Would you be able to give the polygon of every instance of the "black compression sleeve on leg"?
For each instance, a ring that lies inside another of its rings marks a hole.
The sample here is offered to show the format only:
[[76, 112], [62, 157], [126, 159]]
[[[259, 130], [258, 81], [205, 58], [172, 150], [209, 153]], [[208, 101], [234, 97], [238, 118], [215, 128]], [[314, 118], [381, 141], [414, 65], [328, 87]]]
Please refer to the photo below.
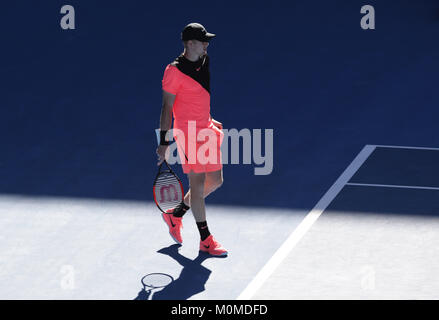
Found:
[[198, 222], [196, 223], [199, 231], [200, 233], [201, 240], [204, 241], [208, 236], [209, 238], [210, 233], [208, 228], [207, 223], [206, 221], [201, 221], [203, 222]]
[[174, 210], [173, 215], [175, 217], [183, 217], [186, 212], [191, 208], [188, 206], [182, 201], [176, 209]]

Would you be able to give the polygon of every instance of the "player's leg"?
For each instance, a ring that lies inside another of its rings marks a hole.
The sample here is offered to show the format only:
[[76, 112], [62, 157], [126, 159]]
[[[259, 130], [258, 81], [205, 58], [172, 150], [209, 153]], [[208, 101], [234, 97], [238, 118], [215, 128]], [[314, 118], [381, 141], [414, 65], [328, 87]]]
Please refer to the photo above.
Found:
[[206, 219], [205, 207], [204, 196], [204, 188], [206, 177], [206, 173], [199, 173], [189, 172], [188, 177], [190, 186], [189, 199], [189, 203], [192, 209], [193, 214], [196, 221], [197, 222], [205, 221]]
[[[203, 195], [205, 199], [209, 194], [210, 194], [219, 188], [223, 183], [223, 172], [221, 168], [220, 170], [211, 172], [207, 172], [205, 178], [204, 188]], [[191, 189], [189, 189], [184, 198], [184, 202], [186, 206], [190, 207], [191, 205]]]
[[[206, 178], [206, 173], [198, 173], [190, 172], [188, 175], [191, 192], [188, 192], [189, 198], [187, 203], [192, 203], [192, 211], [198, 226], [202, 228], [202, 238], [207, 238], [210, 234], [207, 228], [204, 198], [204, 189]], [[177, 243], [181, 244], [183, 241], [181, 234], [182, 224], [182, 217], [190, 207], [183, 203], [173, 209], [169, 210], [165, 213], [161, 215], [168, 226], [170, 235]]]
[[[227, 250], [218, 243], [210, 233], [207, 225], [205, 205], [205, 188], [207, 173], [194, 173], [192, 172], [188, 174], [191, 189], [190, 196], [191, 207], [200, 235], [200, 250], [216, 256], [223, 256], [227, 255]], [[219, 172], [214, 176], [215, 178], [216, 184], [211, 184], [217, 188], [219, 183], [218, 177], [221, 176]]]
[[[223, 183], [223, 172], [222, 167], [218, 170], [214, 171], [205, 173], [203, 196], [205, 198], [210, 194], [219, 188]], [[171, 210], [170, 213], [173, 213], [174, 216], [180, 218], [184, 216], [191, 206], [191, 193], [192, 185], [190, 182], [190, 187], [188, 191], [184, 197], [183, 203], [176, 208]], [[189, 174], [188, 176], [190, 181]], [[192, 178], [196, 180], [196, 178]]]
[[222, 167], [220, 170], [211, 172], [206, 172], [206, 177], [204, 191], [204, 196], [205, 198], [210, 194], [219, 188], [223, 183], [223, 174]]

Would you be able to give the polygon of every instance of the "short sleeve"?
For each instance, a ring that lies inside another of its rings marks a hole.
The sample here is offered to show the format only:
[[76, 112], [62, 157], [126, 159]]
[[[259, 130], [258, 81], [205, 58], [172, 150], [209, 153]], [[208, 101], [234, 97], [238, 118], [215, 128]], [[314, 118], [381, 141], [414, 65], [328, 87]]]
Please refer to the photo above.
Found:
[[162, 81], [162, 88], [163, 90], [172, 94], [176, 95], [180, 87], [181, 83], [181, 78], [180, 78], [178, 69], [174, 66], [168, 65], [164, 71], [164, 75]]

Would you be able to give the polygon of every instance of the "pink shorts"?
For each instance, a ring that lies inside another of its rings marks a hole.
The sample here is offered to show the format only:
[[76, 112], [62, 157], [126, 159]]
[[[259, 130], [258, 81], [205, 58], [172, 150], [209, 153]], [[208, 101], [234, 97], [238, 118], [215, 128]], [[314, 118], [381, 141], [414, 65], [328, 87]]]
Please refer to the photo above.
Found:
[[221, 152], [221, 145], [224, 138], [224, 133], [211, 122], [207, 128], [174, 128], [174, 137], [176, 142], [179, 155], [182, 164], [183, 172], [186, 174], [191, 172], [198, 173], [218, 171], [222, 169]]

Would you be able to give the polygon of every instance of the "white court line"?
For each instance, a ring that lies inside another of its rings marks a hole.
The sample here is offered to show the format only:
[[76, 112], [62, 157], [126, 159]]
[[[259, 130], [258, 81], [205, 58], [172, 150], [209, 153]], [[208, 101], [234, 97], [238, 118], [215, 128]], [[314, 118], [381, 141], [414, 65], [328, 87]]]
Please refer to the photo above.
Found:
[[375, 146], [370, 145], [366, 145], [362, 150], [337, 180], [315, 206], [307, 215], [297, 228], [293, 232], [252, 280], [238, 297], [237, 300], [249, 300], [269, 277], [286, 257], [316, 221], [323, 212], [334, 199], [346, 184], [362, 165], [375, 149]]
[[355, 183], [348, 183], [345, 185], [354, 186], [371, 187], [375, 187], [394, 188], [412, 189], [429, 190], [439, 190], [439, 187], [433, 187], [419, 186], [415, 186], [395, 185], [391, 185], [379, 184], [375, 184]]
[[439, 151], [439, 148], [427, 147], [418, 147], [406, 146], [402, 146], [384, 145], [374, 145], [375, 147], [384, 148], [404, 149], [424, 150], [437, 151]]

